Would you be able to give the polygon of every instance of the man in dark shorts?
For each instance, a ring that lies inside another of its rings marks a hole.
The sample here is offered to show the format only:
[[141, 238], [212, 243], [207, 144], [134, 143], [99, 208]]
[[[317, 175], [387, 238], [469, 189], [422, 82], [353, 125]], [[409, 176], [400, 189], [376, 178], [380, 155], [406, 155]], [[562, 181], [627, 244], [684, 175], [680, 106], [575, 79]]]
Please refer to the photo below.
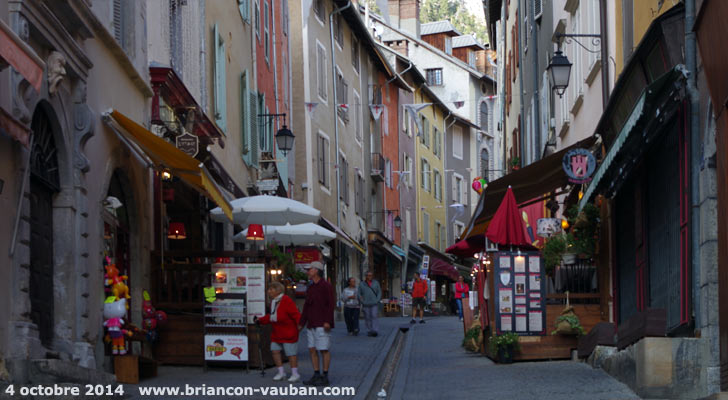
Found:
[[416, 318], [418, 309], [419, 309], [420, 323], [425, 323], [424, 319], [424, 309], [426, 305], [426, 297], [428, 288], [427, 282], [421, 278], [419, 273], [415, 272], [412, 290], [412, 318], [410, 322], [412, 324], [416, 323], [415, 317]]

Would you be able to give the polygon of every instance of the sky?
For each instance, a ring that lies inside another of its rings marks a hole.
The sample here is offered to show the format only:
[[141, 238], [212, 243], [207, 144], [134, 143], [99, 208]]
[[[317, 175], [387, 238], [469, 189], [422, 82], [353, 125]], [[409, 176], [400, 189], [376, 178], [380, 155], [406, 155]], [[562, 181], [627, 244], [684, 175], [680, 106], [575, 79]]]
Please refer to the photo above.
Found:
[[483, 3], [482, 0], [465, 0], [465, 4], [469, 11], [475, 15], [476, 17], [482, 21], [484, 21]]

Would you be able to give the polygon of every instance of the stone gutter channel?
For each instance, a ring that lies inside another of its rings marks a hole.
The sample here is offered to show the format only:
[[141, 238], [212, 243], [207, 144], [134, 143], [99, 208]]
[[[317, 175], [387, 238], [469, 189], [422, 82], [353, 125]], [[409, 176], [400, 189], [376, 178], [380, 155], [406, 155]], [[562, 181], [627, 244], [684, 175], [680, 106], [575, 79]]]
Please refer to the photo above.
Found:
[[[394, 399], [399, 397], [394, 396], [395, 379], [404, 377], [398, 373], [400, 363], [404, 350], [412, 347], [406, 345], [412, 341], [407, 338], [414, 333], [406, 333], [413, 330], [409, 324], [401, 326], [393, 331], [391, 335], [393, 340], [388, 340], [387, 345], [388, 351], [384, 351], [379, 355], [383, 359], [381, 363], [378, 368], [372, 368], [371, 372], [377, 372], [373, 380], [369, 386], [362, 385], [360, 393], [354, 399], [360, 399], [373, 400], [390, 398]], [[404, 386], [404, 381], [397, 386]]]

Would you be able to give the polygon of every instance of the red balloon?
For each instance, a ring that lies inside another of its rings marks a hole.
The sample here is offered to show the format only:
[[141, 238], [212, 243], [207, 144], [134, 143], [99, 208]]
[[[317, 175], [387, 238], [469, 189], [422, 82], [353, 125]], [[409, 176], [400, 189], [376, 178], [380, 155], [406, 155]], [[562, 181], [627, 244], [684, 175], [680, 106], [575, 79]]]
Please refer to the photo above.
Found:
[[157, 320], [152, 318], [146, 318], [148, 319], [144, 319], [144, 328], [148, 330], [152, 330], [156, 329], [157, 325]]
[[157, 310], [156, 313], [156, 319], [161, 323], [163, 323], [167, 321], [167, 315], [164, 311], [160, 310]]

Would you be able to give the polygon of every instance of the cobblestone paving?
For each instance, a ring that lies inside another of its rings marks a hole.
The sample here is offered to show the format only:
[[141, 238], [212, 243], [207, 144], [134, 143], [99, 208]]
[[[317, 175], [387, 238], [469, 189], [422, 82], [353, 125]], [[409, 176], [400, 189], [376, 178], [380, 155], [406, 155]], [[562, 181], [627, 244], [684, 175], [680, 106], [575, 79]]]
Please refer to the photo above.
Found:
[[[368, 388], [363, 388], [371, 371], [379, 368], [374, 364], [381, 353], [388, 349], [387, 343], [391, 333], [401, 324], [406, 323], [410, 319], [394, 318], [380, 318], [379, 323], [380, 335], [375, 338], [360, 334], [355, 337], [347, 335], [344, 321], [337, 321], [333, 331], [332, 358], [329, 380], [332, 386], [357, 388], [357, 398]], [[139, 385], [125, 385], [126, 391], [134, 399], [140, 399], [137, 386], [177, 386], [184, 387], [186, 383], [191, 386], [248, 386], [256, 388], [267, 386], [288, 387], [288, 382], [275, 382], [271, 379], [276, 373], [276, 368], [268, 368], [263, 378], [258, 370], [252, 370], [246, 374], [244, 369], [224, 368], [210, 368], [205, 374], [201, 367], [178, 367], [164, 366], [159, 368], [158, 378], [143, 380]], [[299, 372], [304, 380], [311, 377], [312, 369], [305, 336], [302, 336], [298, 346]], [[227, 397], [185, 397], [186, 399], [207, 398], [223, 399]], [[267, 399], [278, 398], [274, 396], [255, 396], [251, 398], [263, 398]], [[289, 364], [285, 364], [286, 373], [290, 372]], [[302, 383], [294, 383], [295, 387], [303, 387]], [[339, 396], [330, 398], [348, 398]], [[296, 396], [295, 398], [308, 398]]]
[[461, 322], [455, 317], [438, 317], [430, 319], [423, 325], [418, 325], [410, 332], [412, 343], [405, 350], [399, 372], [391, 394], [397, 398], [417, 400], [438, 398], [459, 399], [473, 398], [498, 399], [640, 399], [628, 387], [601, 371], [583, 363], [567, 361], [549, 362], [526, 362], [507, 365], [497, 365], [485, 357], [466, 352], [460, 345], [463, 334]]

